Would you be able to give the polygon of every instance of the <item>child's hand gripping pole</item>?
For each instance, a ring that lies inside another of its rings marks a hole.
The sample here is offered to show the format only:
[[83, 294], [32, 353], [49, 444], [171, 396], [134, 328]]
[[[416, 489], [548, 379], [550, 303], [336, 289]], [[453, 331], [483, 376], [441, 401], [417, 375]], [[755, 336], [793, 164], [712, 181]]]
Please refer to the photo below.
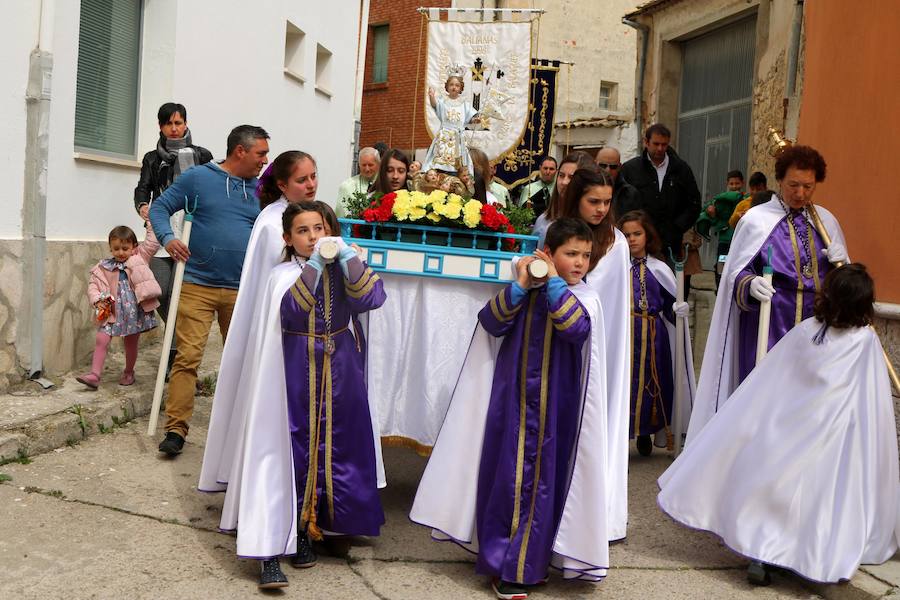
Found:
[[[685, 386], [685, 372], [686, 368], [685, 359], [685, 319], [676, 317], [675, 322], [675, 385], [673, 403], [673, 421], [672, 426], [674, 439], [671, 446], [675, 458], [680, 454], [682, 447], [682, 440], [686, 427], [682, 417], [683, 404], [686, 400], [683, 396], [683, 390]], [[681, 304], [685, 301], [684, 278], [684, 271], [689, 245], [685, 244], [684, 251], [685, 260], [681, 261], [676, 260], [670, 247], [668, 253], [675, 268], [676, 282], [676, 302]]]
[[[175, 329], [175, 323], [185, 269], [185, 262], [178, 260], [176, 264], [172, 292], [167, 316], [165, 322], [166, 326], [161, 355], [156, 380], [147, 434], [151, 436], [154, 435], [157, 425], [163, 390], [165, 383], [165, 378], [169, 354]], [[185, 216], [181, 241], [186, 247], [189, 243], [193, 217], [192, 216], [197, 207], [198, 198], [194, 196], [193, 203], [185, 195]]]
[[[813, 222], [813, 224], [827, 247], [832, 246], [832, 241], [830, 235], [825, 227], [818, 214], [815, 205], [809, 204], [806, 208], [809, 215]], [[888, 373], [895, 390], [900, 394], [900, 379], [890, 360], [882, 345], [883, 355]], [[841, 260], [834, 264], [838, 268], [844, 264]]]
[[[756, 365], [760, 362], [767, 352], [771, 310], [771, 299], [760, 301], [760, 305], [756, 355]], [[767, 250], [767, 263], [763, 268], [763, 277], [770, 286], [773, 278], [772, 257], [772, 248], [770, 245]]]

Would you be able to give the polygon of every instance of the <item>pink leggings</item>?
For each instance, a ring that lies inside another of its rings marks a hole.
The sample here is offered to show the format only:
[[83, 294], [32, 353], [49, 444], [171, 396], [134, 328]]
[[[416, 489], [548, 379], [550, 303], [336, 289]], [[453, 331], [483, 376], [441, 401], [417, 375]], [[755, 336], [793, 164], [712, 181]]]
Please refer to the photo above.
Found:
[[[110, 342], [112, 337], [101, 330], [97, 330], [91, 372], [99, 377], [101, 375]], [[129, 373], [133, 372], [136, 361], [138, 349], [138, 344], [140, 333], [137, 333], [123, 337], [125, 352], [125, 367], [124, 371]]]

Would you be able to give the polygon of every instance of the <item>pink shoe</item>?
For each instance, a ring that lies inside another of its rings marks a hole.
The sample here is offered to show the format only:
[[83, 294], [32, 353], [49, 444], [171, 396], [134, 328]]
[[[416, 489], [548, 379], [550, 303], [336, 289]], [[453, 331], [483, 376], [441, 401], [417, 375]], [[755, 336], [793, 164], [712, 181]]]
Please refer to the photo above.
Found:
[[97, 389], [99, 385], [100, 380], [100, 376], [92, 372], [90, 373], [76, 377], [76, 381], [83, 384], [89, 388], [93, 389]]
[[119, 380], [119, 385], [124, 386], [129, 386], [135, 384], [135, 376], [133, 371], [123, 371], [122, 375]]

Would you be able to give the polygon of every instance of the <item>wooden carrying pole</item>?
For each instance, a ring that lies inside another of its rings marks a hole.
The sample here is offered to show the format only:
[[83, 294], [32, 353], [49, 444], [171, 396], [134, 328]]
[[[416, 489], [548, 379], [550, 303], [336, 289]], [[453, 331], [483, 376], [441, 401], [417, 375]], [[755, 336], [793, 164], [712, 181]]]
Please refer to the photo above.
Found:
[[[815, 207], [813, 204], [809, 204], [806, 208], [813, 222], [813, 224], [827, 247], [831, 246], [832, 242], [831, 238], [819, 216]], [[900, 394], [900, 380], [897, 373], [892, 364], [884, 348], [882, 347], [883, 355], [890, 379], [896, 391]], [[839, 261], [834, 265], [837, 267], [843, 266], [843, 261]]]
[[[185, 261], [176, 261], [176, 266], [170, 304], [165, 324], [166, 324], [161, 355], [156, 380], [147, 435], [152, 436], [156, 431], [164, 386], [169, 354], [175, 329], [175, 323], [183, 280], [185, 267]], [[196, 198], [193, 207], [189, 206], [188, 198], [185, 198], [185, 217], [181, 241], [186, 247], [189, 243], [194, 210], [196, 207]]]

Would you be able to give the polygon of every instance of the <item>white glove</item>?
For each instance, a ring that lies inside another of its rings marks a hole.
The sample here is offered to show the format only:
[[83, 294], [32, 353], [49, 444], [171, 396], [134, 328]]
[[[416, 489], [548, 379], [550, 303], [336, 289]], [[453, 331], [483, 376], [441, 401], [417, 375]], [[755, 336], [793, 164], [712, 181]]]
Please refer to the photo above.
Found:
[[688, 318], [690, 311], [690, 305], [686, 302], [678, 302], [676, 301], [673, 305], [672, 309], [674, 313], [677, 318]]
[[770, 301], [776, 291], [772, 284], [761, 276], [756, 276], [751, 280], [749, 293], [752, 297], [761, 302], [766, 301]]
[[849, 263], [849, 257], [846, 248], [841, 244], [837, 242], [833, 242], [832, 244], [823, 250], [823, 252], [826, 256], [829, 262], [833, 264], [840, 263]]

